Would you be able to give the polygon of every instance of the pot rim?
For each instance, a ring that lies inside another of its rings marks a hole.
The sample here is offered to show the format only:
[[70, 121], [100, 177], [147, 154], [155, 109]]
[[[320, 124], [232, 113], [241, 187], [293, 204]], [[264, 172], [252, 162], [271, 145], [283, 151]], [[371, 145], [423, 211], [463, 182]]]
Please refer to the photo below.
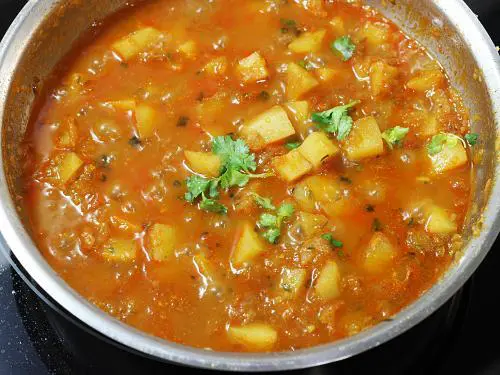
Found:
[[[331, 343], [294, 351], [256, 354], [219, 352], [200, 349], [178, 344], [149, 335], [123, 323], [100, 310], [74, 291], [49, 265], [38, 250], [20, 220], [10, 195], [5, 175], [3, 156], [0, 160], [0, 226], [2, 235], [15, 256], [37, 284], [62, 307], [84, 323], [110, 339], [146, 355], [162, 360], [200, 368], [249, 372], [300, 369], [324, 364], [344, 359], [380, 345], [414, 326], [441, 306], [464, 284], [487, 254], [500, 230], [500, 184], [494, 183], [484, 215], [483, 229], [479, 235], [471, 240], [464, 250], [464, 254], [458, 262], [449, 269], [439, 282], [434, 285], [418, 299], [395, 315], [391, 321], [380, 323], [354, 336]], [[485, 83], [495, 112], [497, 131], [500, 121], [500, 58], [491, 39], [477, 18], [462, 0], [434, 0], [441, 13], [446, 14], [461, 33], [479, 68], [487, 79]], [[59, 0], [30, 0], [14, 20], [0, 44], [0, 118], [4, 117], [6, 100], [16, 65], [24, 50], [23, 46]], [[500, 175], [500, 164], [495, 165], [495, 176]], [[0, 136], [0, 142], [3, 146], [3, 132]]]

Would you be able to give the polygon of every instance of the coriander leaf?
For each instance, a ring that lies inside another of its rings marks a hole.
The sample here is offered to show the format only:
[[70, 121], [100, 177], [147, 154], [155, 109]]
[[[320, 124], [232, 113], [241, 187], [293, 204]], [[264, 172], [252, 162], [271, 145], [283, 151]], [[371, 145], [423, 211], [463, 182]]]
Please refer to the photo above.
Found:
[[474, 146], [477, 142], [479, 135], [476, 133], [469, 133], [464, 136], [464, 137], [467, 142], [470, 146]]
[[268, 228], [273, 227], [277, 227], [278, 223], [278, 217], [274, 215], [267, 213], [262, 213], [260, 217], [258, 222], [262, 227], [266, 227]]
[[185, 193], [185, 198], [187, 201], [192, 203], [195, 199], [204, 193], [210, 185], [211, 181], [202, 177], [194, 175], [186, 179], [187, 188], [188, 192]]
[[400, 145], [402, 141], [409, 131], [409, 128], [399, 127], [401, 126], [395, 126], [395, 127], [387, 129], [382, 133], [382, 137], [386, 142], [389, 148], [391, 149], [395, 146]]
[[285, 146], [288, 150], [292, 150], [297, 148], [300, 147], [301, 143], [299, 142], [289, 142], [285, 144]]
[[200, 204], [200, 209], [210, 212], [213, 212], [221, 214], [227, 214], [227, 207], [215, 200], [206, 198], [203, 194], [203, 198]]
[[217, 189], [220, 181], [220, 179], [214, 179], [210, 181], [209, 187], [209, 191], [208, 193], [209, 197], [213, 198], [217, 198], [219, 195], [219, 193]]
[[212, 148], [213, 153], [219, 156], [225, 169], [229, 169], [242, 170], [246, 172], [251, 171], [255, 171], [256, 167], [255, 156], [249, 152], [249, 147], [242, 139], [234, 140], [229, 136], [218, 136], [213, 139]]
[[294, 211], [294, 207], [292, 204], [288, 203], [284, 203], [278, 208], [277, 213], [279, 219], [284, 219], [288, 218], [292, 215]]
[[426, 146], [428, 154], [431, 156], [435, 155], [442, 151], [444, 146], [449, 147], [453, 147], [457, 145], [459, 141], [463, 140], [455, 134], [447, 133], [440, 133], [433, 136], [430, 141]]
[[234, 169], [227, 169], [220, 177], [220, 184], [223, 189], [227, 189], [233, 186], [237, 186], [242, 187], [248, 183], [249, 179], [249, 175], [242, 173], [238, 170]]
[[262, 208], [269, 210], [275, 210], [275, 206], [272, 203], [271, 199], [269, 198], [263, 197], [255, 193], [251, 193], [251, 194], [253, 197], [258, 206], [259, 206]]
[[274, 244], [276, 243], [280, 235], [281, 234], [279, 229], [275, 228], [271, 228], [262, 233], [262, 235], [269, 243]]
[[342, 59], [343, 61], [347, 61], [348, 60], [352, 57], [354, 52], [356, 48], [355, 44], [351, 40], [350, 36], [342, 36], [334, 41], [331, 45], [331, 47], [332, 51], [339, 55]]
[[346, 138], [352, 127], [353, 120], [349, 115], [349, 110], [361, 101], [355, 100], [346, 105], [337, 106], [322, 112], [317, 112], [312, 114], [312, 120], [317, 124], [316, 126], [326, 132], [335, 134], [338, 140], [342, 140]]
[[333, 235], [330, 233], [325, 233], [320, 237], [328, 241], [332, 247], [337, 248], [341, 248], [343, 247], [343, 243], [341, 241], [334, 239]]

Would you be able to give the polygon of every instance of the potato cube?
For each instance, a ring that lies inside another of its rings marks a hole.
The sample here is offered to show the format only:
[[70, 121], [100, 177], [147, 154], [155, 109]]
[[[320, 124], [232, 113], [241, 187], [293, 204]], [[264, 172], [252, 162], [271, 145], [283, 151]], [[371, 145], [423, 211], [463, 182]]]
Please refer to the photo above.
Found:
[[149, 27], [145, 27], [147, 28], [140, 29], [128, 35], [117, 41], [112, 44], [112, 48], [115, 52], [119, 54], [122, 59], [126, 61], [134, 57], [140, 53], [145, 51], [159, 41], [160, 37], [162, 36], [161, 32], [156, 29]]
[[311, 126], [309, 104], [307, 101], [295, 101], [284, 104], [291, 116], [292, 121], [296, 131], [300, 134], [302, 138], [306, 137]]
[[151, 107], [147, 105], [143, 104], [139, 104], [136, 108], [135, 113], [137, 130], [140, 138], [148, 138], [154, 135], [157, 126], [157, 122], [155, 110]]
[[343, 145], [343, 147], [347, 154], [347, 158], [354, 161], [358, 161], [365, 158], [379, 155], [384, 152], [384, 147], [381, 133], [375, 118], [370, 116], [360, 119], [355, 122], [349, 135]]
[[264, 80], [268, 78], [269, 74], [267, 67], [266, 60], [257, 52], [255, 52], [245, 58], [241, 59], [238, 63], [236, 67], [236, 71], [240, 78], [244, 83], [255, 82]]
[[210, 152], [199, 152], [186, 150], [184, 153], [189, 166], [194, 172], [201, 174], [208, 177], [218, 177], [220, 173], [221, 163], [220, 157]]
[[311, 171], [313, 167], [311, 163], [296, 149], [291, 151], [284, 155], [273, 158], [273, 166], [280, 176], [280, 177], [289, 182], [293, 181], [301, 177]]
[[368, 22], [363, 25], [361, 32], [361, 36], [365, 38], [369, 48], [373, 49], [378, 47], [389, 39], [389, 28], [388, 24], [377, 22], [378, 23]]
[[307, 160], [312, 164], [314, 168], [320, 167], [323, 162], [327, 159], [339, 153], [339, 148], [329, 139], [325, 133], [321, 132], [314, 132], [309, 135], [304, 141], [301, 146], [297, 149], [302, 155]]
[[102, 255], [106, 260], [123, 262], [130, 261], [134, 260], [136, 256], [136, 241], [133, 239], [111, 239], [104, 247]]
[[370, 70], [370, 76], [371, 90], [373, 95], [377, 96], [387, 91], [398, 74], [398, 69], [389, 65], [382, 61], [377, 61], [371, 65]]
[[363, 256], [363, 267], [368, 271], [374, 273], [383, 272], [392, 261], [396, 255], [396, 251], [387, 236], [380, 232], [373, 233], [373, 235], [368, 244]]
[[71, 148], [75, 147], [77, 142], [78, 136], [78, 132], [74, 118], [68, 118], [62, 123], [58, 132], [58, 136], [56, 142], [58, 148]]
[[303, 33], [289, 44], [288, 47], [292, 52], [299, 53], [305, 53], [316, 52], [320, 50], [327, 30], [321, 29], [313, 32], [305, 32]]
[[275, 106], [260, 114], [247, 123], [241, 130], [241, 134], [245, 138], [252, 149], [257, 150], [262, 148], [267, 145], [284, 139], [295, 134], [295, 130], [284, 109], [279, 106]]
[[320, 299], [327, 300], [333, 299], [339, 297], [341, 292], [340, 277], [340, 272], [337, 265], [335, 261], [331, 260], [324, 265], [320, 272], [314, 288], [316, 294]]
[[442, 208], [433, 204], [426, 205], [425, 212], [427, 218], [425, 224], [425, 230], [430, 233], [439, 234], [449, 234], [457, 232], [457, 224], [446, 211]]
[[280, 287], [283, 291], [285, 296], [290, 297], [296, 296], [304, 287], [306, 282], [306, 278], [307, 274], [305, 269], [295, 269], [283, 268], [281, 275]]
[[237, 239], [231, 255], [231, 261], [234, 267], [240, 267], [246, 264], [249, 263], [266, 249], [259, 236], [255, 231], [253, 225], [249, 222], [244, 222], [240, 227], [237, 233]]
[[288, 65], [286, 81], [286, 95], [288, 100], [294, 100], [298, 99], [303, 95], [311, 90], [317, 86], [318, 86], [319, 82], [315, 79], [313, 75], [295, 63], [289, 63]]
[[464, 165], [468, 162], [468, 157], [465, 148], [461, 142], [457, 142], [455, 146], [444, 145], [442, 150], [438, 153], [434, 155], [429, 155], [430, 161], [431, 159], [432, 171], [433, 173], [437, 174], [451, 170], [460, 167]]
[[55, 170], [56, 174], [56, 178], [60, 184], [64, 185], [75, 176], [79, 169], [83, 166], [83, 162], [76, 153], [72, 152], [68, 152], [58, 155], [56, 161]]
[[312, 214], [304, 211], [298, 212], [298, 224], [300, 227], [301, 232], [305, 238], [309, 238], [317, 234], [325, 227], [329, 220], [325, 216], [318, 214]]
[[314, 212], [316, 207], [315, 202], [316, 202], [311, 190], [307, 182], [308, 182], [309, 178], [308, 178], [296, 184], [293, 190], [293, 197], [300, 207], [300, 208], [309, 212]]
[[316, 16], [323, 17], [327, 16], [327, 13], [324, 8], [324, 3], [323, 5], [324, 0], [300, 0], [302, 1], [298, 1], [294, 2], [296, 3]]
[[224, 75], [226, 71], [228, 66], [228, 62], [226, 57], [224, 56], [219, 56], [221, 57], [216, 57], [206, 63], [202, 70], [211, 76], [220, 76]]
[[197, 56], [197, 46], [195, 41], [193, 40], [189, 40], [179, 45], [178, 49], [177, 49], [179, 53], [180, 53], [185, 57], [192, 60], [196, 58]]
[[162, 261], [166, 260], [174, 255], [175, 246], [176, 238], [176, 233], [175, 228], [169, 225], [164, 224], [156, 223], [148, 230], [147, 237], [147, 248], [152, 259], [159, 261]]
[[323, 68], [319, 68], [315, 70], [315, 72], [321, 82], [328, 82], [339, 76], [341, 74], [338, 70], [330, 68], [324, 67]]
[[266, 351], [271, 350], [277, 341], [278, 335], [275, 329], [268, 324], [258, 323], [254, 323], [243, 326], [237, 327], [230, 326], [227, 332], [230, 339], [235, 342], [243, 346], [248, 350], [255, 351]]
[[415, 73], [417, 74], [406, 83], [407, 87], [413, 90], [420, 92], [425, 92], [429, 90], [437, 88], [442, 86], [445, 80], [445, 78], [441, 70], [436, 68], [436, 69], [426, 70]]
[[120, 231], [131, 234], [136, 233], [142, 232], [142, 228], [138, 225], [134, 224], [129, 221], [118, 216], [111, 216], [110, 219], [110, 223], [112, 227]]

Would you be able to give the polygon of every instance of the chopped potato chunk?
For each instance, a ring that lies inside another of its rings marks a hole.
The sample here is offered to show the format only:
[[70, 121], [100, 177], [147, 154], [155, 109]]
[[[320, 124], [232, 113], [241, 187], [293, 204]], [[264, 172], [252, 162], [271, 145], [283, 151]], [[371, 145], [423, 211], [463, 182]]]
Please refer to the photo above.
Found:
[[257, 51], [245, 58], [241, 59], [236, 67], [236, 70], [240, 78], [244, 83], [255, 82], [267, 79], [269, 75], [267, 67], [266, 61]]
[[415, 73], [417, 74], [407, 82], [407, 87], [416, 91], [423, 92], [439, 87], [443, 84], [445, 78], [441, 70], [437, 69], [426, 70]]
[[387, 24], [378, 22], [376, 23], [370, 22], [366, 22], [361, 31], [362, 37], [364, 37], [369, 48], [373, 50], [373, 49], [377, 48], [388, 40], [389, 36], [389, 28]]
[[431, 161], [432, 169], [433, 173], [437, 174], [445, 172], [450, 170], [455, 169], [464, 165], [468, 162], [468, 158], [467, 153], [461, 141], [456, 143], [458, 144], [451, 146], [445, 145], [442, 150], [438, 153], [434, 155], [428, 155]]
[[197, 58], [197, 46], [195, 41], [194, 40], [190, 40], [181, 44], [178, 48], [178, 52], [180, 53], [188, 59], [192, 60]]
[[218, 177], [220, 173], [221, 163], [220, 157], [210, 152], [199, 152], [186, 150], [184, 153], [189, 166], [194, 172], [210, 177]]
[[307, 160], [312, 164], [314, 168], [320, 167], [323, 162], [329, 158], [339, 153], [339, 148], [329, 139], [325, 133], [321, 132], [314, 132], [309, 135], [304, 141], [301, 146], [297, 149], [302, 155]]
[[349, 160], [357, 161], [369, 157], [377, 156], [384, 152], [384, 147], [381, 133], [375, 118], [370, 116], [357, 120], [354, 124], [352, 129], [343, 146]]
[[61, 124], [56, 142], [59, 148], [71, 148], [75, 147], [78, 139], [78, 131], [75, 122], [74, 118], [68, 118]]
[[149, 27], [145, 27], [147, 28], [140, 29], [128, 35], [112, 44], [112, 49], [119, 54], [122, 59], [126, 61], [134, 57], [140, 53], [145, 51], [159, 41], [160, 37], [162, 36], [161, 32], [156, 29]]
[[60, 184], [64, 185], [75, 176], [79, 169], [83, 166], [83, 162], [77, 154], [73, 152], [67, 152], [59, 155], [56, 159], [56, 163], [55, 167], [57, 179]]
[[315, 72], [320, 80], [320, 81], [324, 82], [328, 82], [339, 76], [341, 74], [338, 70], [330, 68], [324, 67], [323, 68], [319, 68], [315, 70]]
[[377, 61], [371, 65], [370, 70], [370, 80], [372, 93], [376, 96], [387, 91], [394, 80], [398, 74], [398, 69], [389, 65], [382, 61]]
[[372, 272], [383, 272], [392, 261], [396, 254], [396, 251], [390, 240], [388, 239], [386, 235], [380, 232], [373, 233], [373, 235], [364, 253], [363, 260], [363, 266], [367, 271]]
[[242, 135], [253, 150], [258, 150], [269, 144], [277, 142], [295, 134], [295, 130], [284, 109], [279, 106], [275, 106], [258, 115], [241, 128], [241, 133]]
[[457, 232], [457, 224], [446, 211], [442, 208], [433, 204], [431, 204], [426, 206], [425, 211], [427, 219], [425, 223], [425, 230], [430, 233], [441, 234], [449, 234]]
[[342, 189], [338, 180], [323, 176], [310, 176], [295, 186], [294, 193], [294, 198], [303, 210], [311, 212], [319, 208], [325, 212], [329, 216], [334, 217], [345, 213], [353, 204], [352, 200], [347, 199], [343, 194]]
[[275, 169], [281, 177], [285, 180], [289, 182], [293, 181], [301, 177], [311, 171], [313, 167], [311, 163], [296, 149], [291, 151], [284, 155], [273, 158], [273, 165]]
[[175, 227], [165, 224], [155, 223], [149, 230], [147, 234], [148, 249], [153, 260], [162, 261], [166, 260], [173, 255], [175, 247], [176, 235]]
[[277, 341], [278, 337], [277, 331], [268, 324], [258, 323], [253, 323], [244, 326], [236, 327], [233, 326], [228, 328], [228, 335], [230, 339], [239, 344], [244, 346], [246, 349], [254, 351], [266, 351], [271, 350]]
[[295, 2], [316, 16], [320, 17], [324, 17], [328, 14], [327, 13], [324, 8], [324, 3], [323, 5], [324, 0], [303, 0]]
[[284, 268], [281, 274], [280, 287], [283, 291], [285, 296], [290, 297], [295, 296], [304, 288], [306, 281], [307, 274], [305, 269], [296, 269]]
[[303, 95], [317, 86], [318, 86], [319, 82], [315, 79], [313, 75], [295, 63], [289, 63], [288, 65], [286, 81], [286, 93], [288, 100], [294, 100], [298, 99]]
[[314, 287], [315, 293], [320, 299], [328, 300], [336, 298], [340, 295], [341, 291], [340, 278], [340, 272], [338, 266], [336, 262], [330, 259], [324, 266], [321, 270], [318, 278]]
[[157, 117], [154, 109], [148, 105], [144, 104], [139, 104], [136, 108], [135, 113], [137, 130], [140, 138], [148, 138], [154, 135], [157, 125]]
[[226, 57], [224, 56], [219, 56], [221, 57], [216, 57], [206, 63], [202, 70], [211, 76], [219, 76], [224, 75], [228, 67], [228, 62]]
[[305, 138], [307, 135], [311, 126], [310, 121], [310, 116], [309, 103], [306, 101], [293, 101], [285, 104], [285, 106], [288, 110], [291, 116], [292, 120], [294, 126], [296, 131], [300, 134], [302, 138]]
[[255, 231], [253, 225], [249, 222], [244, 222], [237, 232], [237, 241], [234, 247], [231, 257], [232, 264], [236, 267], [241, 267], [250, 262], [266, 249], [259, 236]]
[[105, 259], [112, 261], [117, 261], [124, 262], [134, 260], [136, 256], [136, 241], [132, 239], [111, 239], [108, 244], [104, 246], [103, 252], [102, 254]]
[[288, 45], [288, 47], [292, 52], [299, 53], [304, 53], [317, 52], [321, 48], [326, 32], [327, 31], [323, 29], [312, 32], [304, 32], [297, 38]]
[[317, 234], [325, 227], [329, 220], [325, 216], [318, 214], [314, 214], [303, 211], [298, 213], [298, 222], [301, 231], [305, 238], [309, 238]]

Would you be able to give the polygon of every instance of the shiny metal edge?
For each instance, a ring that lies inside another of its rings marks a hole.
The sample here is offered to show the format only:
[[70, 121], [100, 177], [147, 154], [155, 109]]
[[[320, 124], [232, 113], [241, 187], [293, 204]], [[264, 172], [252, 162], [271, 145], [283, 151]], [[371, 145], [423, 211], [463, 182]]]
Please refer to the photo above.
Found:
[[[396, 315], [392, 321], [381, 323], [355, 336], [332, 343], [296, 351], [264, 354], [250, 354], [215, 352], [177, 344], [148, 335], [113, 318], [85, 300], [66, 284], [52, 269], [38, 251], [34, 254], [27, 249], [36, 248], [18, 217], [7, 187], [3, 162], [0, 160], [0, 229], [7, 243], [23, 267], [29, 271], [32, 278], [62, 306], [83, 322], [111, 339], [140, 352], [167, 361], [202, 368], [245, 372], [274, 371], [306, 368], [344, 359], [380, 345], [414, 326], [438, 308], [452, 296], [471, 275], [486, 255], [500, 230], [500, 185], [495, 182], [491, 192], [491, 197], [485, 211], [483, 228], [479, 236], [471, 240], [465, 251], [471, 256], [464, 257], [435, 285], [420, 298]], [[498, 131], [500, 116], [500, 60], [497, 52], [487, 33], [474, 15], [462, 0], [436, 0], [437, 7], [451, 18], [469, 47], [474, 53], [478, 66], [488, 78], [487, 85], [493, 107], [496, 111], [496, 126]], [[30, 0], [12, 24], [2, 41], [0, 47], [0, 119], [4, 116], [6, 98], [16, 64], [22, 53], [24, 43], [57, 1], [53, 0]], [[500, 168], [497, 164], [494, 175], [499, 176]]]

